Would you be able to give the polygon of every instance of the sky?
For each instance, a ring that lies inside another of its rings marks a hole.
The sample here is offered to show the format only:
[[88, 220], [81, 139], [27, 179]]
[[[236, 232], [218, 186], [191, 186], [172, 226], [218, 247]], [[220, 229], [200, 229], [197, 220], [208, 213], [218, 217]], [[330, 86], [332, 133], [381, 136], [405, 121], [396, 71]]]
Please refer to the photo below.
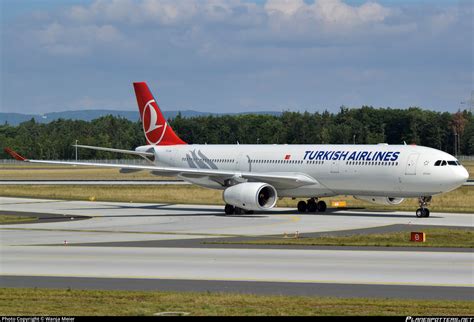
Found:
[[465, 107], [474, 89], [474, 16], [473, 1], [423, 0], [382, 0], [376, 1], [354, 0], [75, 0], [64, 1], [43, 0], [1, 0], [1, 41], [0, 112], [41, 113], [70, 110], [93, 109], [135, 110], [136, 103], [131, 82], [146, 81], [163, 110], [195, 110], [205, 112], [291, 111], [338, 111], [341, 105], [353, 108], [368, 105], [379, 107], [405, 108], [416, 106], [432, 110], [453, 112]]

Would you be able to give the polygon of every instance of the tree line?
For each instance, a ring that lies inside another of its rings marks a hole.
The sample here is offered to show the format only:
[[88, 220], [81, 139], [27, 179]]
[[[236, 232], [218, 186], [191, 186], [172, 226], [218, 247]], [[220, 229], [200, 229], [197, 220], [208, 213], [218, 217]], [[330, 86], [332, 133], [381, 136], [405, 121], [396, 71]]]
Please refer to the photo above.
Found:
[[[418, 108], [401, 109], [377, 108], [366, 106], [359, 108], [347, 108], [343, 106], [337, 113], [323, 112], [284, 112], [280, 115], [261, 115], [254, 114], [238, 115], [204, 116], [185, 118], [179, 114], [173, 119], [168, 120], [175, 131], [183, 140], [191, 144], [288, 144], [374, 144], [378, 143], [401, 144], [405, 143], [427, 146], [442, 150], [451, 154], [474, 155], [474, 118], [473, 113], [465, 110], [454, 113], [425, 110]], [[132, 149], [146, 143], [140, 122], [133, 122], [126, 119], [109, 115], [90, 121], [59, 119], [46, 124], [38, 123], [32, 119], [17, 126], [5, 124], [0, 126], [1, 158], [9, 158], [3, 150], [4, 147], [10, 147], [30, 158], [43, 159], [75, 159], [75, 150], [72, 146], [77, 140], [79, 144], [126, 149]], [[100, 151], [80, 149], [80, 159], [130, 158], [131, 156]]]

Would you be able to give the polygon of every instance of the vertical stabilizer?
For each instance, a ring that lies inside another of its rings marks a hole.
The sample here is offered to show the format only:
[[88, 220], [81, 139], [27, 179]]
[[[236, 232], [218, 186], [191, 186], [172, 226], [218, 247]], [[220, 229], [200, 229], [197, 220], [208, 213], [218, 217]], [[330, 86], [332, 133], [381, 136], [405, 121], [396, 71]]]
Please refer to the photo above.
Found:
[[140, 114], [141, 122], [142, 120], [143, 130], [148, 144], [153, 145], [174, 145], [187, 144], [180, 139], [169, 125], [163, 115], [157, 103], [145, 82], [136, 82], [133, 83]]

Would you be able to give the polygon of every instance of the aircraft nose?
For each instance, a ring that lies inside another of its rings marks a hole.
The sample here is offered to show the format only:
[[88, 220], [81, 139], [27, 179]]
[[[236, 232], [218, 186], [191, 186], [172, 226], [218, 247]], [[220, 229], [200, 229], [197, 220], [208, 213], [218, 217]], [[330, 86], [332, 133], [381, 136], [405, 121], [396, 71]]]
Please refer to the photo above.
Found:
[[469, 178], [469, 174], [465, 167], [461, 166], [456, 169], [457, 170], [455, 175], [457, 180], [460, 184], [464, 184], [468, 179]]
[[462, 166], [461, 176], [463, 181], [465, 182], [467, 181], [469, 177], [469, 173], [468, 172], [465, 168], [466, 167]]

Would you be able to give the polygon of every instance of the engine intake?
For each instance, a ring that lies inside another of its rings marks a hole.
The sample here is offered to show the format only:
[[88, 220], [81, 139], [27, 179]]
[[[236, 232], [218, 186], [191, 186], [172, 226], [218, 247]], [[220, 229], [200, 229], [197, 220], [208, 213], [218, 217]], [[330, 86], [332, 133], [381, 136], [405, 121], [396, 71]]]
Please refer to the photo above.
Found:
[[275, 206], [277, 199], [277, 192], [275, 188], [269, 184], [258, 182], [245, 182], [247, 183], [242, 183], [226, 188], [223, 193], [223, 200], [228, 204], [247, 210], [267, 210], [272, 208]]
[[376, 204], [385, 205], [397, 205], [404, 201], [404, 199], [402, 198], [388, 197], [368, 196], [354, 196], [354, 198], [360, 200], [365, 201]]

